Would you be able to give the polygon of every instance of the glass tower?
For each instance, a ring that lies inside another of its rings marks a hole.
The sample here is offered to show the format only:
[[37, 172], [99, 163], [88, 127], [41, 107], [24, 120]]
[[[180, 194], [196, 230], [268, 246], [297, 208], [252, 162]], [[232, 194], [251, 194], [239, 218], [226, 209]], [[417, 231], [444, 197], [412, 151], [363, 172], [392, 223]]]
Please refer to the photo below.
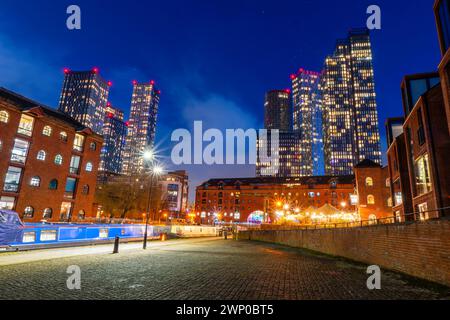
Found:
[[323, 162], [322, 141], [321, 108], [322, 103], [321, 82], [320, 84], [321, 74], [317, 72], [300, 69], [297, 74], [291, 74], [292, 85], [293, 105], [293, 128], [295, 132], [299, 133], [301, 150], [300, 176], [322, 175], [323, 173], [321, 162]]
[[106, 81], [100, 76], [97, 67], [89, 71], [73, 71], [66, 69], [64, 70], [65, 76], [59, 103], [59, 110], [88, 127], [98, 134], [102, 134], [105, 111], [109, 93], [109, 89], [110, 83]]
[[326, 58], [322, 80], [323, 100], [323, 123], [324, 145], [325, 171], [326, 175], [347, 175], [353, 173], [353, 167], [363, 160], [368, 159], [381, 164], [380, 138], [378, 126], [378, 118], [370, 37], [368, 29], [355, 29], [350, 32], [347, 39], [338, 41], [334, 54]]
[[145, 150], [153, 148], [154, 144], [158, 111], [160, 98], [160, 91], [156, 90], [154, 82], [144, 84], [139, 84], [134, 81], [130, 118], [128, 124], [128, 132], [126, 140], [126, 144], [124, 154], [123, 173], [129, 175], [140, 173], [144, 168], [144, 163], [143, 154]]
[[127, 131], [127, 125], [124, 121], [124, 116], [123, 111], [107, 104], [103, 130], [104, 142], [101, 153], [101, 160], [99, 170], [107, 174], [120, 174], [122, 171], [123, 157], [122, 159]]

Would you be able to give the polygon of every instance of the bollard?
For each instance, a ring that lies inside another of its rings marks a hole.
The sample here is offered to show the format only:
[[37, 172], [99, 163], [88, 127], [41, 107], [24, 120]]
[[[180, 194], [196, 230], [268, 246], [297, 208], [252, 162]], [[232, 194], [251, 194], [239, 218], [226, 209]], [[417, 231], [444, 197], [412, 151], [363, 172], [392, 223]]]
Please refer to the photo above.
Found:
[[117, 235], [115, 238], [114, 247], [113, 254], [115, 254], [119, 253], [119, 243], [120, 239]]

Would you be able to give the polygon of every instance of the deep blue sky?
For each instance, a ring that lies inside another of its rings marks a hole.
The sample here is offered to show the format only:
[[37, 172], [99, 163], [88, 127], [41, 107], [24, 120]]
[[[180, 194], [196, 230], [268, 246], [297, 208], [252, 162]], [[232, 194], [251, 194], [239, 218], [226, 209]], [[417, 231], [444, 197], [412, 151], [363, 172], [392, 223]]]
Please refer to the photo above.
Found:
[[[156, 80], [162, 92], [157, 137], [160, 147], [168, 155], [171, 149], [170, 134], [175, 128], [191, 128], [194, 120], [203, 120], [206, 127], [225, 128], [260, 128], [263, 123], [263, 103], [265, 91], [272, 89], [290, 87], [289, 75], [300, 67], [320, 71], [326, 55], [332, 53], [336, 39], [345, 37], [351, 27], [364, 26], [367, 18], [366, 9], [371, 4], [378, 4], [382, 10], [382, 30], [372, 33], [375, 72], [383, 147], [385, 151], [384, 122], [387, 117], [402, 115], [402, 111], [399, 87], [402, 77], [406, 74], [435, 70], [439, 61], [438, 44], [432, 8], [434, 0], [384, 0], [376, 1], [334, 0], [220, 1], [216, 0], [140, 1], [135, 0], [119, 1], [20, 1], [0, 0], [0, 85], [51, 106], [57, 106], [63, 75], [63, 67], [84, 70], [98, 65], [103, 76], [114, 83], [109, 100], [128, 113], [133, 79], [144, 81]], [[249, 166], [188, 167], [191, 177], [192, 189], [201, 182], [211, 177], [254, 176], [254, 168]], [[78, 4], [82, 11], [82, 31], [70, 31], [65, 27], [66, 9], [69, 4]], [[169, 169], [181, 169], [171, 166], [168, 162]]]

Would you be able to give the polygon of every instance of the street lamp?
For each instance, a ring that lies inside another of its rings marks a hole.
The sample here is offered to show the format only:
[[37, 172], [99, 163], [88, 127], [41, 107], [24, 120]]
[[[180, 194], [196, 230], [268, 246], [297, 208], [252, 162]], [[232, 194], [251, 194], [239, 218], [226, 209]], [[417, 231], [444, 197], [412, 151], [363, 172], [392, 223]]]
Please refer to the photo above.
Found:
[[147, 247], [148, 229], [150, 214], [150, 209], [152, 196], [153, 186], [153, 179], [156, 175], [156, 177], [160, 176], [163, 172], [163, 168], [160, 166], [154, 163], [155, 157], [153, 150], [147, 150], [146, 152], [145, 150], [143, 157], [145, 161], [149, 163], [150, 171], [150, 181], [148, 193], [147, 212], [146, 218], [144, 238], [143, 247], [144, 251]]

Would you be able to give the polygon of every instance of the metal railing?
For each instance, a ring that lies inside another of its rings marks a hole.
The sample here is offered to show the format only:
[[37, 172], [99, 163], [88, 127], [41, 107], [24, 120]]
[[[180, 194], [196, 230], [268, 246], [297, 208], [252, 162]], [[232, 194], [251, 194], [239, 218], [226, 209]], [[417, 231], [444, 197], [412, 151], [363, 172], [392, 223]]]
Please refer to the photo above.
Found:
[[[385, 225], [400, 225], [420, 222], [424, 222], [442, 219], [443, 218], [440, 213], [450, 209], [450, 207], [443, 208], [440, 208], [433, 210], [424, 211], [419, 213], [409, 213], [398, 216], [392, 216], [378, 219], [366, 220], [351, 222], [330, 223], [330, 222], [304, 225], [282, 224], [278, 225], [274, 224], [265, 224], [257, 226], [256, 225], [250, 226], [246, 226], [247, 229], [252, 230], [278, 230], [282, 231], [299, 230], [336, 229], [366, 227], [371, 227]], [[424, 218], [428, 215], [433, 212], [437, 214], [433, 217]]]

